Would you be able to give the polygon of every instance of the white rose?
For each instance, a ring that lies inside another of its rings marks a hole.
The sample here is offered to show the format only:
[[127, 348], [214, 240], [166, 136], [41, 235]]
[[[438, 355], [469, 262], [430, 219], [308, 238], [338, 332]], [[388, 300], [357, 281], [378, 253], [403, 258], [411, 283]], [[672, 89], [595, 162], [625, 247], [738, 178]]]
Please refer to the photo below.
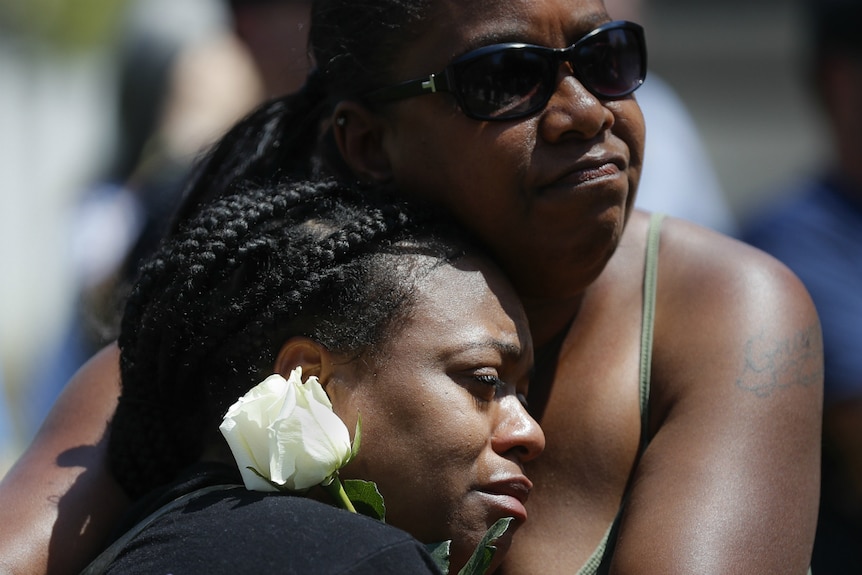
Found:
[[331, 402], [316, 377], [312, 376], [303, 384], [301, 380], [301, 368], [297, 367], [286, 380], [278, 374], [272, 375], [253, 388], [229, 408], [220, 427], [237, 463], [247, 489], [258, 491], [278, 491], [276, 485], [288, 490], [304, 490], [328, 480], [351, 459], [351, 448], [349, 432], [343, 422], [332, 410]]

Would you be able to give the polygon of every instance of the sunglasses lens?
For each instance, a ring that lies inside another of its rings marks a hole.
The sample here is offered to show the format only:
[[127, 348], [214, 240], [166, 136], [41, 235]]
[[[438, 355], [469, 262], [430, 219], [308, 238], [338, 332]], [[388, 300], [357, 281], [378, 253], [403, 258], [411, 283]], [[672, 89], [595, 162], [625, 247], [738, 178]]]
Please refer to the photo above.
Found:
[[577, 51], [573, 56], [573, 63], [578, 77], [585, 86], [596, 95], [611, 98], [622, 97], [632, 92], [640, 86], [645, 76], [645, 63], [643, 44], [637, 33], [630, 29], [611, 29], [595, 36], [577, 47]]
[[544, 107], [555, 89], [560, 59], [570, 60], [576, 76], [589, 91], [602, 98], [618, 98], [628, 95], [641, 85], [645, 76], [646, 56], [642, 33], [639, 28], [627, 23], [611, 23], [608, 27], [586, 37], [567, 50], [553, 50], [541, 47], [520, 45], [490, 46], [467, 55], [451, 65], [456, 92], [463, 110], [468, 116], [482, 120], [501, 120], [514, 119], [532, 114]]
[[518, 117], [529, 114], [543, 106], [553, 88], [554, 70], [554, 63], [542, 54], [526, 48], [507, 48], [482, 55], [458, 65], [456, 73], [462, 106], [468, 114], [481, 119], [502, 119]]

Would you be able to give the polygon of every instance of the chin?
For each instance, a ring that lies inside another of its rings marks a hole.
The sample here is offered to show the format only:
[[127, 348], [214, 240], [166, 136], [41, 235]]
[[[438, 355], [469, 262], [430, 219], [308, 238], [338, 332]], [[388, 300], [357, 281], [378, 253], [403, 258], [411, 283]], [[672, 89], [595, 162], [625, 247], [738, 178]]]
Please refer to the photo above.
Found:
[[[490, 525], [469, 536], [465, 536], [458, 539], [454, 539], [450, 551], [450, 564], [449, 573], [456, 573], [463, 568], [475, 550]], [[490, 567], [485, 573], [486, 575], [496, 571], [511, 546], [513, 535], [519, 526], [518, 522], [513, 522], [508, 529], [494, 544], [496, 548]], [[460, 540], [460, 544], [455, 542]]]

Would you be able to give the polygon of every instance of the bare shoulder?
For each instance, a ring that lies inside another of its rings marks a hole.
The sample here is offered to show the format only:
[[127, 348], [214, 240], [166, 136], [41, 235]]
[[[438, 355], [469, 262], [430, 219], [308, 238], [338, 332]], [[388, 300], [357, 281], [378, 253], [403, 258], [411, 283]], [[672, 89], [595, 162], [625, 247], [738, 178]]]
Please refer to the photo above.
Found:
[[[618, 548], [614, 573], [694, 572], [806, 573], [817, 516], [823, 369], [821, 335], [816, 311], [804, 286], [788, 268], [770, 256], [739, 241], [674, 218], [667, 218], [662, 225], [650, 391], [650, 444], [640, 464], [622, 533], [631, 543]], [[765, 527], [771, 532], [768, 546], [761, 536]], [[659, 534], [649, 528], [657, 523], [667, 527]], [[645, 553], [654, 559], [644, 564]], [[691, 539], [693, 530], [701, 535]]]
[[77, 572], [87, 564], [98, 551], [116, 519], [127, 504], [127, 500], [109, 474], [106, 461], [106, 430], [115, 408], [119, 390], [118, 349], [112, 345], [100, 352], [79, 370], [67, 385], [33, 442], [0, 483], [0, 568], [19, 574], [44, 574]]
[[669, 287], [689, 287], [689, 282], [699, 282], [706, 279], [719, 282], [718, 288], [723, 289], [735, 286], [739, 289], [752, 289], [756, 292], [768, 288], [775, 295], [785, 294], [794, 299], [808, 300], [807, 292], [793, 273], [783, 264], [773, 257], [758, 249], [728, 236], [676, 218], [666, 217], [662, 226], [661, 236], [662, 262], [662, 274], [672, 282]]
[[[819, 392], [822, 379], [822, 341], [817, 313], [804, 285], [786, 266], [768, 254], [734, 239], [677, 219], [669, 218], [662, 228], [656, 324], [656, 360], [660, 369], [666, 360], [673, 370], [707, 368], [735, 369], [734, 382], [738, 389], [759, 396], [766, 396], [780, 390], [800, 386]], [[686, 379], [671, 377], [667, 372], [664, 380], [685, 383]]]

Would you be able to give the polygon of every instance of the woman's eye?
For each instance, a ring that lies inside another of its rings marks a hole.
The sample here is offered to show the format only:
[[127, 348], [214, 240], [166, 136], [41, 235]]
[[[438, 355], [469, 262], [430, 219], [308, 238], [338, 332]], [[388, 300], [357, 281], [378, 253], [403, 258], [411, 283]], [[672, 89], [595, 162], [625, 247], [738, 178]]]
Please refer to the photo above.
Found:
[[496, 376], [492, 375], [477, 375], [476, 378], [478, 380], [482, 383], [486, 385], [490, 386], [496, 389], [503, 387], [504, 383], [501, 379]]
[[494, 401], [505, 384], [497, 375], [486, 373], [477, 373], [472, 375], [472, 379], [475, 383], [473, 387], [472, 393], [477, 400], [484, 403]]

